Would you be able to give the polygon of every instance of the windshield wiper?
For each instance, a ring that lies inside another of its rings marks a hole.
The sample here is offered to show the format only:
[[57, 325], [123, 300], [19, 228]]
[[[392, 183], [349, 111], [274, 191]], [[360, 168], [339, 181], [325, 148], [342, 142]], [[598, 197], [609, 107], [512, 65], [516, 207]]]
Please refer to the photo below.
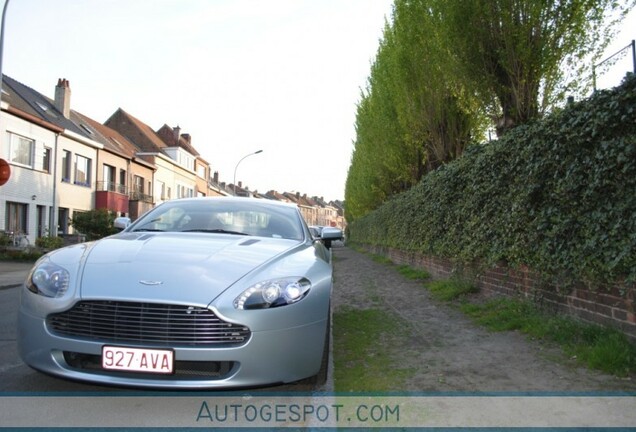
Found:
[[153, 219], [145, 223], [138, 228], [132, 230], [131, 232], [138, 232], [142, 231], [153, 232], [162, 232], [166, 231], [162, 229], [146, 228], [142, 228], [145, 226], [161, 221], [161, 216], [157, 218]]
[[222, 229], [187, 229], [189, 230], [184, 230], [180, 232], [193, 232], [214, 233], [221, 233], [225, 234], [242, 235], [246, 236], [250, 234], [242, 232], [235, 231]]

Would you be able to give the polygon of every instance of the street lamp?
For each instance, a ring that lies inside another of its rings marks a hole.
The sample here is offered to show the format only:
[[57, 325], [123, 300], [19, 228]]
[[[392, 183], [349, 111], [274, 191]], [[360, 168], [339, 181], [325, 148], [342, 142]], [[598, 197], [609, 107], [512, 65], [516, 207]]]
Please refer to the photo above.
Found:
[[0, 98], [2, 91], [2, 65], [4, 46], [4, 39], [5, 21], [9, 0], [6, 0], [3, 8], [1, 21], [0, 36]]
[[239, 160], [235, 167], [234, 173], [233, 186], [233, 191], [235, 197], [236, 195], [236, 175], [237, 169], [240, 163], [246, 158], [252, 155], [258, 154], [262, 152], [264, 150], [258, 150], [258, 151], [251, 153], [245, 156]]
[[6, 0], [3, 8], [1, 20], [0, 35], [0, 100], [1, 100], [3, 80], [3, 74], [2, 69], [4, 50], [4, 42], [5, 20], [9, 2], [9, 0]]

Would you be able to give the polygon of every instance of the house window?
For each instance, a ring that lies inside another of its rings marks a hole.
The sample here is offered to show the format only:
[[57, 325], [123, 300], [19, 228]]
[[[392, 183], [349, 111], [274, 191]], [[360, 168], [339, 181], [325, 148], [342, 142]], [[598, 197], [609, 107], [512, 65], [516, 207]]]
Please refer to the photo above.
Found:
[[193, 197], [194, 195], [194, 190], [184, 185], [178, 185], [177, 188], [177, 198], [182, 198]]
[[182, 166], [188, 169], [189, 170], [194, 170], [195, 168], [195, 159], [190, 155], [189, 154], [182, 151], [177, 152], [177, 162]]
[[154, 190], [158, 193], [160, 194], [159, 199], [162, 200], [166, 200], [167, 198], [166, 190], [166, 186], [164, 182], [158, 181], [156, 181]]
[[207, 179], [206, 173], [206, 169], [205, 165], [199, 164], [197, 166], [197, 175], [202, 178], [205, 179]]
[[63, 151], [62, 160], [62, 182], [70, 182], [71, 170], [71, 162], [72, 158], [71, 153], [70, 151], [65, 150]]
[[126, 188], [127, 183], [126, 178], [127, 180], [127, 174], [126, 170], [122, 169], [120, 169], [119, 176], [119, 188], [118, 192], [122, 194], [126, 194], [127, 193]]
[[144, 180], [142, 177], [138, 176], [135, 175], [133, 180], [134, 184], [133, 186], [135, 192], [142, 194], [144, 193]]
[[58, 211], [58, 235], [67, 234], [68, 234], [69, 220], [69, 209], [67, 208], [59, 208]]
[[116, 191], [115, 177], [115, 173], [116, 171], [115, 167], [105, 164], [103, 166], [103, 186], [102, 190], [109, 191]]
[[90, 159], [80, 155], [76, 155], [75, 164], [75, 184], [86, 186], [90, 186], [91, 182], [91, 161]]
[[33, 162], [34, 140], [29, 139], [15, 134], [9, 134], [9, 160], [14, 163], [29, 167], [33, 167]]
[[10, 232], [28, 234], [27, 229], [27, 223], [28, 205], [23, 203], [7, 202], [6, 205], [6, 224], [5, 229]]
[[37, 214], [36, 225], [36, 229], [37, 237], [42, 237], [48, 234], [47, 224], [46, 219], [46, 207], [39, 204], [36, 208]]
[[146, 200], [147, 198], [144, 193], [144, 178], [136, 175], [133, 175], [131, 190], [129, 195], [132, 200]]
[[51, 173], [51, 149], [47, 147], [44, 147], [40, 156], [41, 158], [41, 170], [47, 173]]

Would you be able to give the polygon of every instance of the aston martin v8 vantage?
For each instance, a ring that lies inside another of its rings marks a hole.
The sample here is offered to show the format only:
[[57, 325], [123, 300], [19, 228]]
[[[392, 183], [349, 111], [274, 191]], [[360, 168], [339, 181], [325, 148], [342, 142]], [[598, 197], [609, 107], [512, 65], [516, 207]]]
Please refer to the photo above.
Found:
[[18, 345], [21, 358], [32, 368], [59, 377], [101, 384], [150, 388], [187, 388], [192, 389], [258, 386], [324, 378], [328, 353], [332, 275], [331, 252], [320, 239], [314, 239], [296, 206], [268, 200], [243, 198], [192, 198], [164, 202], [113, 236], [56, 250], [44, 256], [34, 265], [21, 291], [18, 326]]

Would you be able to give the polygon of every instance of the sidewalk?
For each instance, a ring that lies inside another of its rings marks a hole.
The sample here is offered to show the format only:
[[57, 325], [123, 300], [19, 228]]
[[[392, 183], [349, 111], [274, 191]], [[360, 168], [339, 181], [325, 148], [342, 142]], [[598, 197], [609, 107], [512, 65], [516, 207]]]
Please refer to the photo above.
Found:
[[24, 262], [0, 261], [0, 289], [4, 289], [16, 287], [22, 284], [26, 278], [29, 271], [33, 265], [33, 263]]

